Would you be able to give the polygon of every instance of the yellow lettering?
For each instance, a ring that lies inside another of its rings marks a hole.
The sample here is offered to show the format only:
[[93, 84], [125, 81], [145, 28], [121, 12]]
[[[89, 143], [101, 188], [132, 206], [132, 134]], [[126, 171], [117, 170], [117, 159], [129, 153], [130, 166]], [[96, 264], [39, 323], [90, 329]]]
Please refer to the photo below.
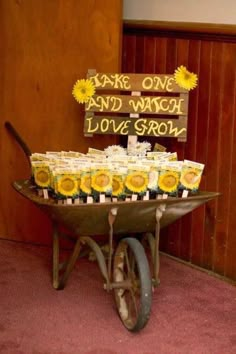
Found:
[[98, 87], [102, 86], [102, 84], [100, 80], [99, 81], [99, 77], [97, 73], [95, 76], [90, 77], [90, 79], [93, 83], [95, 87], [100, 88]]
[[109, 120], [105, 118], [101, 120], [100, 127], [102, 133], [107, 132], [109, 129]]
[[112, 96], [111, 98], [110, 96], [110, 100], [112, 105], [111, 110], [112, 112], [116, 112], [120, 110], [122, 106], [122, 100], [121, 98]]
[[114, 79], [113, 87], [119, 89], [123, 89], [123, 88], [127, 89], [131, 89], [131, 85], [129, 83], [129, 78], [130, 80], [129, 76], [121, 74], [122, 75], [116, 74], [110, 76], [112, 77], [110, 78]]
[[[161, 122], [159, 125], [159, 129], [158, 130], [160, 135], [164, 135], [167, 134], [168, 130], [168, 128], [166, 124], [167, 123]], [[163, 128], [165, 129], [162, 129]]]
[[163, 90], [165, 89], [167, 80], [169, 78], [166, 76], [165, 75], [164, 80], [160, 79], [162, 78], [158, 76], [155, 76], [153, 80], [154, 80], [155, 84], [155, 89], [157, 90], [161, 88]]
[[173, 122], [171, 121], [167, 121], [167, 123], [169, 126], [169, 131], [170, 135], [174, 135], [176, 137], [183, 133], [184, 132], [186, 132], [186, 128], [183, 128], [178, 131], [178, 127], [173, 127]]
[[91, 97], [87, 103], [86, 104], [85, 109], [88, 111], [93, 110], [95, 108], [99, 108], [100, 106], [96, 101], [96, 95], [95, 97]]
[[142, 87], [147, 90], [150, 90], [153, 86], [153, 81], [151, 77], [145, 77], [142, 82]]
[[101, 111], [108, 110], [109, 108], [109, 97], [103, 96], [97, 96], [97, 103], [99, 107], [99, 111]]
[[103, 80], [102, 85], [102, 87], [105, 87], [106, 85], [111, 86], [113, 86], [113, 81], [105, 74], [104, 73], [101, 77], [101, 80]]
[[112, 126], [113, 131], [114, 133], [118, 133], [118, 132], [122, 135], [128, 135], [129, 131], [129, 125], [131, 121], [129, 120], [125, 120], [120, 123], [116, 126], [116, 120], [112, 119], [110, 122]]
[[136, 101], [132, 99], [129, 100], [129, 106], [131, 106], [131, 107], [135, 112], [139, 111], [143, 111], [143, 110], [145, 106], [144, 100], [145, 99], [141, 98]]
[[160, 107], [161, 111], [165, 112], [168, 111], [169, 107], [168, 100], [166, 99], [162, 99], [160, 102]]
[[126, 120], [124, 123], [124, 125], [120, 131], [121, 135], [128, 135], [129, 133], [129, 126], [131, 122], [130, 120]]
[[171, 107], [172, 105], [172, 109], [170, 106], [169, 110], [169, 113], [174, 114], [174, 113], [178, 115], [182, 115], [183, 114], [183, 110], [182, 112], [181, 106], [184, 101], [184, 99], [180, 99], [178, 100], [174, 98], [172, 100], [171, 98], [169, 103]]
[[142, 119], [140, 118], [135, 121], [134, 127], [137, 134], [138, 135], [142, 136], [143, 135], [144, 135], [147, 129], [146, 124], [147, 120], [146, 119]]
[[150, 135], [159, 136], [158, 131], [158, 129], [159, 125], [157, 121], [152, 120], [149, 122], [149, 126], [148, 133], [146, 134]]
[[166, 89], [168, 92], [172, 92], [173, 91], [173, 87], [174, 79], [173, 77], [169, 77], [167, 82]]
[[87, 131], [89, 133], [93, 133], [97, 131], [99, 126], [98, 122], [93, 129], [92, 127], [92, 123], [93, 117], [86, 117], [86, 121], [88, 122], [88, 126]]

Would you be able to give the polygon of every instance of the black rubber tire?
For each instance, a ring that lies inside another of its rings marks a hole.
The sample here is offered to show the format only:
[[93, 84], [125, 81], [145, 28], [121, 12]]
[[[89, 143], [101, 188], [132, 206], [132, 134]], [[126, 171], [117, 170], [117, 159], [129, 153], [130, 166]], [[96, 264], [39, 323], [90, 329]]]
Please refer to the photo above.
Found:
[[150, 316], [152, 297], [152, 285], [148, 261], [143, 247], [137, 239], [133, 238], [124, 238], [119, 243], [115, 251], [113, 269], [113, 279], [114, 283], [121, 281], [130, 280], [132, 285], [129, 290], [121, 287], [119, 287], [114, 289], [116, 305], [120, 318], [124, 325], [129, 331], [136, 332], [140, 331], [147, 323]]

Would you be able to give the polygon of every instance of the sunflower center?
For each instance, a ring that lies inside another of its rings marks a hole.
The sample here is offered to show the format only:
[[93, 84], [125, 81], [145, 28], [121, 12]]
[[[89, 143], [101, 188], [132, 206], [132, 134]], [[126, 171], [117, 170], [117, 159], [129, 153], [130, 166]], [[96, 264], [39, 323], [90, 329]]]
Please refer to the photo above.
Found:
[[47, 172], [45, 171], [41, 171], [43, 170], [40, 171], [37, 173], [37, 177], [38, 181], [42, 182], [40, 183], [45, 183], [47, 182], [49, 177]]
[[110, 178], [105, 174], [100, 174], [100, 175], [96, 177], [96, 184], [101, 187], [104, 187], [108, 185], [110, 181]]
[[184, 78], [185, 80], [189, 80], [191, 76], [190, 75], [190, 74], [186, 72], [185, 74], [184, 72]]
[[139, 175], [138, 176], [134, 176], [130, 179], [130, 183], [135, 187], [138, 188], [142, 187], [145, 183], [145, 180], [143, 176]]
[[75, 186], [75, 182], [71, 179], [69, 178], [67, 178], [63, 180], [61, 184], [62, 189], [65, 191], [72, 191]]
[[176, 183], [176, 178], [173, 176], [167, 176], [163, 179], [163, 183], [166, 187], [170, 188], [168, 187], [173, 187]]
[[184, 175], [184, 180], [189, 184], [195, 183], [195, 182], [197, 175], [193, 172], [189, 172]]

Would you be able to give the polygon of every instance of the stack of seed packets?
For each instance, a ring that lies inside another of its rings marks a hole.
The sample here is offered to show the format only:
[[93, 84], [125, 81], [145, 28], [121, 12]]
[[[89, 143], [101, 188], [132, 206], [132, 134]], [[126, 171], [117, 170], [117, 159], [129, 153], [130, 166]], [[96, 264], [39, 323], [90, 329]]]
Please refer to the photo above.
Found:
[[32, 154], [30, 158], [31, 163], [33, 180], [40, 196], [47, 198], [53, 198], [59, 203], [82, 203], [127, 201], [144, 200], [180, 196], [185, 197], [190, 193], [195, 193], [198, 191], [204, 167], [204, 165], [193, 161], [186, 160], [182, 161], [178, 161], [176, 152], [145, 151], [145, 154], [129, 154], [125, 148], [114, 145], [102, 150], [89, 148], [87, 154], [73, 151], [69, 151], [38, 153]]

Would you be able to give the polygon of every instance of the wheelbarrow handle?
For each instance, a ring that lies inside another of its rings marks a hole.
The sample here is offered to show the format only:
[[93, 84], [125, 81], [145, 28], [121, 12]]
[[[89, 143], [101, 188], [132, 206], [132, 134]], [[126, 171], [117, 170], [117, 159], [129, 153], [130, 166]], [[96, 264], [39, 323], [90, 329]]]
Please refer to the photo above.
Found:
[[22, 149], [30, 165], [30, 157], [32, 153], [31, 152], [31, 151], [27, 145], [16, 130], [15, 129], [12, 124], [8, 121], [6, 121], [5, 124], [5, 126], [8, 131], [13, 137], [15, 139]]

